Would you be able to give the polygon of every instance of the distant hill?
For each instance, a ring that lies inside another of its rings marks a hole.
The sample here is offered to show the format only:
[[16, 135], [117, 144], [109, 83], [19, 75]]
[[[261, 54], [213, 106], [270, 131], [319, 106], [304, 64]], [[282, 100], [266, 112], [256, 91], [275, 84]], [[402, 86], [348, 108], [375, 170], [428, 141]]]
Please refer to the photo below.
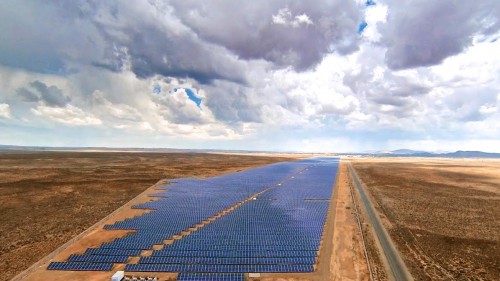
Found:
[[478, 151], [455, 151], [457, 152], [442, 154], [443, 155], [447, 155], [444, 157], [463, 158], [500, 158], [500, 153], [489, 153]]
[[375, 153], [369, 154], [375, 156], [398, 157], [434, 157], [455, 158], [500, 158], [500, 153], [491, 153], [479, 151], [461, 151], [442, 153], [434, 153], [422, 151], [417, 151], [406, 149], [398, 149], [400, 150], [395, 150], [387, 152], [381, 153]]
[[396, 150], [390, 151], [391, 154], [408, 155], [422, 153], [428, 153], [425, 151], [418, 151], [407, 149], [400, 149]]

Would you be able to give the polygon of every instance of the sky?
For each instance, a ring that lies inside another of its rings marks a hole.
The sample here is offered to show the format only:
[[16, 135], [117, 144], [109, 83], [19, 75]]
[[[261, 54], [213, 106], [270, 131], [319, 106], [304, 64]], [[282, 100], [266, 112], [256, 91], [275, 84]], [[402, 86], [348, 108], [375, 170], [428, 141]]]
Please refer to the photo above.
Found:
[[0, 0], [0, 144], [38, 146], [70, 146], [145, 147], [312, 152], [357, 152], [402, 149], [437, 151], [476, 150], [500, 153], [500, 0], [459, 1], [455, 0], [383, 0], [378, 1], [342, 0], [315, 1], [267, 0], [240, 1], [222, 0], [52, 1]]

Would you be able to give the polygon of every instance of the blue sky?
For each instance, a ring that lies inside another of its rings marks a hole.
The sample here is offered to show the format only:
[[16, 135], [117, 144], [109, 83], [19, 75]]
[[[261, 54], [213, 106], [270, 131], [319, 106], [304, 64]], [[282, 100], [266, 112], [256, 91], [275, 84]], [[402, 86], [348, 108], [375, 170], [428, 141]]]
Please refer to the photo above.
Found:
[[433, 151], [476, 150], [500, 152], [500, 40], [500, 1], [482, 0], [464, 3], [451, 0], [368, 1], [352, 0], [315, 1], [263, 0], [236, 2], [231, 0], [203, 1], [87, 1], [81, 0], [46, 3], [21, 0], [0, 1], [0, 144], [57, 146], [157, 147], [325, 152], [346, 152], [406, 148]]

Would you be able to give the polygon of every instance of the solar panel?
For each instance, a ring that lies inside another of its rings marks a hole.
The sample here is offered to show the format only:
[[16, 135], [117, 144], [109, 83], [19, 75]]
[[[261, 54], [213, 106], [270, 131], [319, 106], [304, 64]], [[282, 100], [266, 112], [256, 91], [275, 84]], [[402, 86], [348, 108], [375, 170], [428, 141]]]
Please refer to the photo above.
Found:
[[217, 274], [197, 273], [179, 273], [177, 279], [179, 281], [244, 281], [244, 274], [235, 273], [231, 274], [232, 273], [226, 274]]
[[[143, 250], [152, 250], [154, 245], [163, 245], [163, 249], [154, 251], [150, 257], [141, 257], [138, 264], [126, 264], [126, 271], [167, 272], [183, 272], [195, 278], [215, 278], [214, 276], [240, 276], [242, 272], [312, 272], [314, 268], [322, 237], [339, 162], [337, 158], [317, 158], [292, 162], [275, 164], [245, 171], [207, 179], [176, 179], [171, 184], [155, 188], [162, 191], [152, 197], [156, 200], [133, 206], [137, 209], [150, 209], [150, 212], [105, 226], [105, 229], [135, 230], [135, 232], [109, 242], [104, 243], [98, 248], [90, 248], [82, 255], [71, 255], [67, 263], [56, 263], [49, 265], [50, 269], [73, 270], [102, 270], [100, 269], [73, 269], [76, 268], [101, 268], [105, 270], [114, 263], [126, 263], [130, 256], [139, 256]], [[164, 245], [164, 241], [192, 228], [253, 195], [268, 188], [268, 190], [186, 236], [174, 241], [172, 245]], [[212, 273], [208, 275], [200, 275], [199, 272]], [[192, 279], [196, 280], [213, 280], [211, 279]], [[218, 273], [232, 273], [225, 275]]]
[[71, 255], [68, 259], [69, 262], [83, 262], [104, 263], [126, 263], [128, 259], [128, 256], [122, 256], [114, 255], [116, 256], [98, 255]]
[[48, 267], [47, 269], [50, 270], [56, 270], [79, 271], [111, 271], [114, 264], [110, 263], [95, 263], [73, 262], [51, 262]]
[[99, 255], [122, 256], [139, 256], [141, 252], [141, 250], [131, 249], [112, 249], [92, 248], [88, 248], [84, 254]]
[[167, 257], [150, 256], [146, 257], [142, 257], [140, 260], [141, 264], [207, 264], [226, 264], [241, 265], [264, 264], [315, 264], [315, 257], [289, 257], [273, 258], [269, 257], [261, 258], [248, 258], [236, 257], [230, 258], [208, 257]]
[[232, 273], [255, 272], [264, 272], [262, 273], [279, 272], [295, 273], [306, 272], [313, 272], [314, 268], [313, 265], [244, 265], [197, 265], [175, 264], [127, 264], [124, 271], [141, 272], [190, 272], [197, 273], [195, 272], [212, 273]]

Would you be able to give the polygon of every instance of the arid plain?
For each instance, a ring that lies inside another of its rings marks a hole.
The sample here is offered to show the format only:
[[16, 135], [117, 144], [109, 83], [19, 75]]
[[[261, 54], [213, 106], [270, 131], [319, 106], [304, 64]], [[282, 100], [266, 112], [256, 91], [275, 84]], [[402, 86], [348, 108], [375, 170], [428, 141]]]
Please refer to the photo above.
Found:
[[[355, 217], [356, 210], [351, 197], [352, 182], [347, 171], [345, 159], [352, 163], [381, 219], [415, 280], [500, 280], [500, 203], [500, 160], [409, 158], [370, 158], [344, 157], [340, 168], [325, 231], [326, 240], [319, 256], [319, 271], [312, 275], [297, 275], [275, 280], [370, 280]], [[0, 156], [0, 243], [0, 270], [4, 273], [0, 280], [8, 280], [143, 192], [160, 180], [187, 177], [208, 177], [281, 161], [289, 161], [309, 155], [257, 155], [189, 153], [115, 152], [2, 152]], [[375, 280], [387, 280], [387, 272], [366, 220], [360, 212], [370, 264]], [[271, 274], [262, 276], [261, 280], [274, 280], [278, 277]]]
[[[358, 159], [352, 158], [352, 162], [383, 222], [406, 263], [415, 280], [500, 280], [500, 160], [476, 159], [395, 158], [366, 158]], [[377, 279], [385, 279], [384, 273], [380, 272]], [[376, 249], [371, 242], [371, 256]]]

